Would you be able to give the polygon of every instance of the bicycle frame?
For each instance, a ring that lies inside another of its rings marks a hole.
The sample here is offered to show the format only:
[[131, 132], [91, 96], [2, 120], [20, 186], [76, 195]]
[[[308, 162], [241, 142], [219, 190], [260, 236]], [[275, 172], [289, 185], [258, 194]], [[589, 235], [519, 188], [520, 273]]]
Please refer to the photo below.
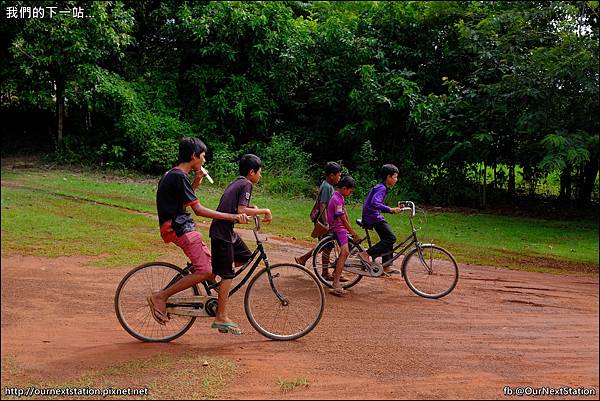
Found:
[[[260, 229], [260, 219], [254, 215], [255, 227], [253, 230], [257, 245], [249, 260], [235, 272], [234, 279], [241, 275], [245, 271], [249, 268], [246, 274], [243, 278], [229, 293], [230, 297], [246, 284], [259, 265], [263, 260], [268, 273], [269, 282], [272, 289], [279, 300], [284, 304], [289, 301], [281, 295], [273, 283], [273, 278], [270, 271], [268, 257], [264, 249], [264, 246], [257, 233]], [[202, 283], [208, 295], [210, 295], [212, 290], [219, 287], [219, 283], [215, 283], [210, 285], [204, 280]], [[164, 288], [168, 288], [181, 278], [183, 275], [178, 275]], [[188, 261], [186, 268], [183, 269], [186, 275], [191, 274], [190, 271], [192, 264]]]
[[[415, 213], [414, 208], [414, 203], [406, 201], [408, 202], [398, 202], [401, 203], [407, 203], [413, 206], [410, 208], [403, 208], [407, 210], [412, 210], [412, 214], [410, 214], [409, 218], [411, 226], [412, 232], [401, 242], [394, 246], [391, 252], [386, 253], [380, 256], [387, 256], [391, 254], [392, 258], [382, 264], [384, 268], [392, 265], [395, 260], [406, 253], [414, 244], [419, 251], [419, 256], [422, 260], [421, 245], [418, 239], [417, 235], [417, 231], [414, 225], [413, 218]], [[369, 233], [370, 228], [363, 227], [367, 236], [357, 243], [360, 244], [366, 239], [368, 244], [368, 248], [371, 248], [373, 245]], [[396, 251], [402, 247], [404, 248], [398, 252]]]

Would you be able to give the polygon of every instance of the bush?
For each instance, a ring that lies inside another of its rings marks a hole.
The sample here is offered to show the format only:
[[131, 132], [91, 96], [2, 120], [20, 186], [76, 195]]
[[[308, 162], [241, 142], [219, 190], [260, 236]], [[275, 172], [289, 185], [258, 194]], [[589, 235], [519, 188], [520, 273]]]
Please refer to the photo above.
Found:
[[141, 158], [138, 162], [139, 166], [145, 171], [155, 173], [161, 173], [171, 168], [177, 164], [178, 156], [178, 140], [170, 138], [164, 139], [154, 138], [146, 142]]
[[123, 169], [125, 166], [124, 161], [124, 157], [126, 153], [126, 149], [124, 147], [117, 145], [111, 145], [110, 147], [106, 144], [102, 144], [96, 154], [99, 160], [101, 165], [106, 167], [110, 169]]
[[121, 123], [124, 134], [129, 143], [130, 153], [135, 159], [134, 166], [148, 172], [160, 172], [171, 167], [177, 162], [178, 146], [178, 140], [185, 136], [193, 136], [193, 132], [189, 124], [171, 116], [157, 114], [147, 111], [134, 111], [125, 115]]
[[231, 150], [229, 145], [218, 142], [207, 143], [208, 149], [208, 155], [206, 165], [207, 170], [209, 170], [211, 176], [217, 184], [226, 185], [234, 179], [239, 173], [237, 153]]
[[380, 166], [375, 155], [375, 152], [369, 139], [362, 144], [360, 152], [355, 157], [356, 166], [356, 171], [351, 174], [355, 181], [357, 186], [353, 198], [362, 200], [363, 202], [370, 190], [378, 181], [378, 173]]
[[297, 144], [292, 141], [289, 137], [281, 135], [275, 135], [267, 146], [264, 151], [264, 156], [258, 155], [263, 161], [265, 173], [263, 175], [263, 185], [268, 192], [293, 196], [312, 196], [313, 190], [313, 182], [310, 172], [313, 168], [311, 161], [311, 154], [306, 152]]

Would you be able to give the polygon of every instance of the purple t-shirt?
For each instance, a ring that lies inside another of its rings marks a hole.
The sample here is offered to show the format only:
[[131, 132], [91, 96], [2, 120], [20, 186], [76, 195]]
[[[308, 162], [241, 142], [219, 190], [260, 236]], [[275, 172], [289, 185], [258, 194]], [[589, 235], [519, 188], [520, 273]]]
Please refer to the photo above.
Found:
[[[238, 205], [249, 206], [253, 185], [246, 177], [240, 176], [225, 189], [224, 193], [216, 210], [223, 213], [238, 214]], [[239, 236], [233, 231], [234, 223], [230, 221], [217, 219], [213, 219], [209, 231], [210, 238], [216, 238], [227, 242], [234, 243]]]
[[373, 225], [379, 221], [386, 220], [382, 214], [383, 213], [391, 213], [391, 208], [384, 203], [386, 197], [388, 192], [386, 185], [382, 182], [373, 187], [367, 196], [362, 209], [362, 223], [368, 226]]
[[345, 201], [343, 196], [339, 191], [335, 191], [328, 204], [327, 209], [327, 219], [329, 226], [330, 231], [346, 230], [340, 217], [346, 213], [345, 205]]

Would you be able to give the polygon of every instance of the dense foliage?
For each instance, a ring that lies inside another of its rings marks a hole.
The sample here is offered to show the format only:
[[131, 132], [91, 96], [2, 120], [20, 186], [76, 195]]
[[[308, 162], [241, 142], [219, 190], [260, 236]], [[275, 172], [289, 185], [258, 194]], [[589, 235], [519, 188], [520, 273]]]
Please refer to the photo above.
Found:
[[175, 163], [178, 137], [196, 134], [209, 145], [209, 163], [216, 179], [224, 182], [236, 174], [235, 159], [244, 152], [255, 152], [265, 160], [265, 184], [270, 191], [294, 194], [310, 194], [326, 160], [338, 160], [357, 180], [361, 197], [376, 180], [380, 164], [395, 163], [402, 173], [393, 195], [430, 203], [479, 206], [513, 200], [524, 191], [535, 194], [540, 185], [556, 175], [559, 199], [584, 204], [597, 199], [599, 111], [598, 1], [440, 2], [190, 2], [168, 1], [94, 2], [57, 1], [59, 11], [82, 7], [89, 19], [58, 13], [51, 18], [9, 18], [7, 8], [35, 7], [35, 2], [2, 2], [2, 40], [0, 68], [3, 147], [14, 150], [50, 146], [59, 159], [102, 163], [109, 167], [126, 167], [156, 173]]

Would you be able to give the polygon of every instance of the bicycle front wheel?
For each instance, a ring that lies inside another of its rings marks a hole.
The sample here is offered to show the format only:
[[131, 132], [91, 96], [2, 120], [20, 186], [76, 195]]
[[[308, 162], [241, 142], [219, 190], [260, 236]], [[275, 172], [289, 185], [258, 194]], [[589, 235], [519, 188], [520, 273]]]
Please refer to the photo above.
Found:
[[307, 334], [314, 329], [319, 322], [323, 313], [325, 300], [324, 291], [317, 278], [304, 267], [294, 264], [276, 264], [263, 269], [254, 276], [248, 285], [245, 295], [244, 304], [247, 317], [252, 326], [261, 334], [273, 340], [292, 340], [297, 339]]
[[405, 258], [402, 267], [405, 280], [409, 288], [418, 295], [427, 298], [435, 299], [440, 298], [450, 293], [455, 287], [458, 281], [458, 266], [454, 258], [449, 252], [442, 248], [434, 245], [424, 245], [420, 247], [420, 253], [418, 248], [413, 249]]
[[[174, 340], [184, 334], [194, 323], [196, 317], [174, 315], [170, 315], [170, 320], [164, 325], [157, 323], [152, 316], [146, 298], [152, 293], [163, 289], [185, 274], [182, 269], [169, 263], [159, 262], [150, 262], [137, 267], [130, 271], [122, 280], [117, 289], [114, 302], [116, 315], [123, 328], [132, 336], [142, 341], [151, 342], [166, 342]], [[196, 286], [193, 286], [177, 294], [179, 295], [188, 296], [200, 295]]]

